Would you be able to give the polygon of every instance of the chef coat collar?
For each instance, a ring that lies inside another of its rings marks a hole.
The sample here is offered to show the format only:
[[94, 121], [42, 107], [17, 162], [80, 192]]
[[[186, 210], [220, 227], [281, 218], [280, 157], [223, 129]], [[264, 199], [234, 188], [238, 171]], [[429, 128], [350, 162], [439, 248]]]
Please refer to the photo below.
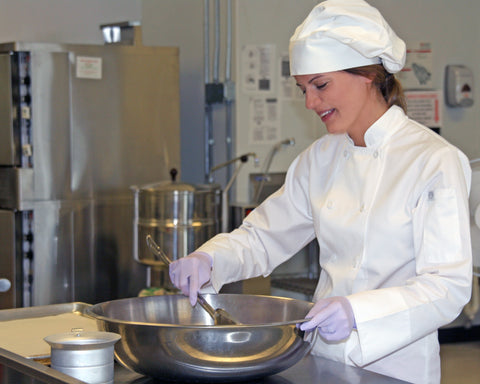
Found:
[[364, 138], [366, 147], [377, 147], [381, 145], [384, 141], [400, 128], [401, 124], [396, 124], [391, 122], [397, 121], [405, 117], [403, 110], [397, 106], [392, 106], [373, 124], [368, 129], [365, 134]]

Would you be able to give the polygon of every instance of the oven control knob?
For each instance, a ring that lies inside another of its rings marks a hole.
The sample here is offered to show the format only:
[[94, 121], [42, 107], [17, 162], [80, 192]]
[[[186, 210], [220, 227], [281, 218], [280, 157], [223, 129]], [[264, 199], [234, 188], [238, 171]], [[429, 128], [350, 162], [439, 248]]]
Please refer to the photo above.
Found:
[[11, 283], [8, 279], [2, 278], [0, 278], [0, 292], [6, 292], [10, 289], [11, 285]]
[[30, 94], [26, 94], [22, 97], [22, 101], [26, 103], [26, 104], [30, 104], [32, 99]]

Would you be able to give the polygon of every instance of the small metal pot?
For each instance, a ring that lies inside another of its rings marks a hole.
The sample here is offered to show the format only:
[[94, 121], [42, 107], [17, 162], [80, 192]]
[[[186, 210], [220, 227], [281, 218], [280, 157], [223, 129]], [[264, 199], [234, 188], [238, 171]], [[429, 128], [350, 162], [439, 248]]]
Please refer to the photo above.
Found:
[[72, 333], [57, 334], [48, 336], [43, 339], [51, 346], [51, 367], [61, 372], [90, 384], [108, 384], [113, 383], [114, 377], [114, 344], [121, 338], [119, 334], [108, 332], [83, 332], [80, 330], [72, 330]]

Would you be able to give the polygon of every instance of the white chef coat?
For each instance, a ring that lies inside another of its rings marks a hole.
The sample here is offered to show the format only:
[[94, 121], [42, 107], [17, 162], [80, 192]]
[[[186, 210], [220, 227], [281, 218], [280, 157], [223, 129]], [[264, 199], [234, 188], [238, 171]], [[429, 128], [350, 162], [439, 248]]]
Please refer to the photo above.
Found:
[[470, 298], [472, 275], [468, 201], [471, 173], [468, 159], [457, 149], [431, 130], [409, 119], [399, 107], [393, 106], [367, 130], [365, 137], [366, 147], [356, 147], [347, 135], [326, 135], [316, 141], [295, 159], [289, 168], [284, 185], [249, 215], [241, 226], [229, 234], [219, 234], [199, 248], [213, 257], [212, 284], [217, 292], [223, 284], [270, 273], [316, 237], [319, 244], [321, 273], [313, 299], [335, 296], [346, 296], [351, 303], [357, 327], [345, 341], [332, 343], [317, 337], [312, 353], [411, 382], [424, 383], [440, 383], [440, 362], [437, 329], [455, 319]]

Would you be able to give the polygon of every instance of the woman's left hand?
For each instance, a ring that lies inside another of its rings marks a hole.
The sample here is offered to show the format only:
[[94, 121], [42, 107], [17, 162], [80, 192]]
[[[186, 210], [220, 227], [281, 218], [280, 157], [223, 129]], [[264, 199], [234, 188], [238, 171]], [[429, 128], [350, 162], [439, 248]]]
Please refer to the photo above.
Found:
[[348, 298], [338, 296], [319, 300], [318, 300], [306, 316], [306, 318], [311, 318], [308, 322], [304, 322], [300, 326], [301, 331], [307, 331], [318, 327], [318, 331], [323, 338], [328, 341], [338, 341], [347, 338], [350, 334], [355, 324], [355, 320], [352, 308]]

